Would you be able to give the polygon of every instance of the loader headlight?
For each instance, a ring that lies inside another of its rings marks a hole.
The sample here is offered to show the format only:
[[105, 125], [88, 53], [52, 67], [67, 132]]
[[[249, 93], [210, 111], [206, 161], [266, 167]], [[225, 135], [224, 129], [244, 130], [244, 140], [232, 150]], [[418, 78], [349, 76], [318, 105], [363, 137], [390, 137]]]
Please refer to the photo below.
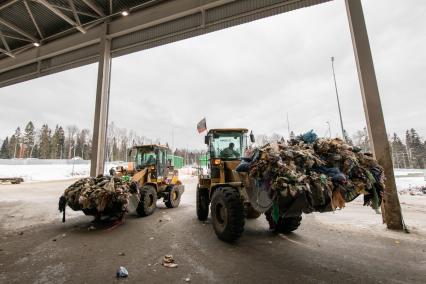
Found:
[[220, 165], [221, 164], [221, 160], [219, 159], [214, 159], [213, 162], [214, 165]]

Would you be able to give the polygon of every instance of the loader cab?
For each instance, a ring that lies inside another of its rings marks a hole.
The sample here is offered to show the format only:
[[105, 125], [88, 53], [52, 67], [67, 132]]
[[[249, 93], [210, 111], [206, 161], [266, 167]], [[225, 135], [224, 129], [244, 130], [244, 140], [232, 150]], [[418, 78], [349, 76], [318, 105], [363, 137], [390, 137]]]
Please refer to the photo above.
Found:
[[218, 183], [231, 182], [235, 180], [233, 172], [240, 162], [241, 158], [245, 156], [248, 149], [248, 138], [250, 138], [251, 142], [254, 142], [253, 134], [248, 135], [248, 130], [243, 128], [234, 128], [232, 129], [211, 129], [207, 134], [205, 138], [205, 143], [208, 147], [209, 161], [209, 167], [208, 171], [211, 179], [211, 183]]
[[163, 177], [167, 168], [171, 167], [171, 163], [167, 159], [168, 148], [166, 146], [156, 145], [144, 145], [142, 146], [136, 146], [132, 148], [130, 154], [133, 165], [135, 171], [140, 171], [147, 168], [153, 178]]

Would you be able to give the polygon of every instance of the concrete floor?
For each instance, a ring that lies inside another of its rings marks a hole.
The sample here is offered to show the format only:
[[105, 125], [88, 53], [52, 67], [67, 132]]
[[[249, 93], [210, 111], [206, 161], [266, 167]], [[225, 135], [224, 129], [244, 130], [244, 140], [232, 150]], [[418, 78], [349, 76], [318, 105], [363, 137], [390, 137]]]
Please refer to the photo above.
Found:
[[[379, 226], [375, 232], [371, 228], [363, 228], [340, 222], [333, 223], [332, 219], [343, 220], [336, 214], [323, 217], [317, 214], [306, 215], [299, 230], [289, 235], [275, 235], [267, 231], [267, 223], [262, 215], [259, 219], [247, 221], [244, 236], [235, 244], [228, 244], [216, 239], [210, 221], [201, 224], [195, 216], [195, 191], [196, 179], [185, 181], [186, 189], [180, 207], [166, 210], [162, 202], [158, 202], [159, 209], [151, 216], [143, 218], [129, 215], [124, 225], [109, 231], [99, 227], [89, 231], [91, 218], [69, 209], [67, 213], [68, 218], [65, 224], [61, 223], [60, 215], [57, 211], [57, 199], [71, 181], [40, 183], [30, 183], [18, 185], [0, 185], [0, 283], [105, 283], [118, 282], [141, 283], [182, 283], [188, 280], [192, 283], [393, 283], [426, 283], [426, 238], [422, 231], [409, 234], [390, 232]], [[172, 254], [179, 266], [175, 268], [165, 268], [160, 263], [165, 254]], [[129, 278], [117, 280], [114, 275], [119, 266], [125, 266], [129, 272]], [[369, 209], [355, 203], [348, 208], [352, 216]], [[344, 215], [346, 209], [337, 213]]]

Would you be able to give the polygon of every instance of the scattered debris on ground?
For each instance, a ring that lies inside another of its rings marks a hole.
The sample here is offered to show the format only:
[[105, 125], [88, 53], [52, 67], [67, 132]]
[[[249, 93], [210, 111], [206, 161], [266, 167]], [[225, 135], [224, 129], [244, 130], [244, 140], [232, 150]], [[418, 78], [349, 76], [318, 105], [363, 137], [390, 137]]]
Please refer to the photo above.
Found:
[[5, 178], [0, 178], [0, 183], [4, 183], [19, 184], [22, 182], [24, 182], [24, 179], [20, 177], [3, 177]]
[[170, 268], [174, 268], [178, 267], [178, 264], [174, 262], [176, 261], [174, 260], [172, 255], [167, 255], [165, 256], [164, 257], [162, 263], [163, 266]]
[[120, 266], [116, 273], [116, 277], [119, 278], [124, 278], [128, 277], [129, 274], [126, 268], [122, 266]]

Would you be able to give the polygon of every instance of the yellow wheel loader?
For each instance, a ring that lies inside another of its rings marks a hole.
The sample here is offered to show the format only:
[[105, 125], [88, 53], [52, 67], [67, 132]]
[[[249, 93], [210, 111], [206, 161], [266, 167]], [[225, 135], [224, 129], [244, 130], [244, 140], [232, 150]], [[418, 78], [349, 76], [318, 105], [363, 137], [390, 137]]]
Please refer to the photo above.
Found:
[[121, 167], [109, 170], [111, 174], [117, 176], [130, 176], [133, 185], [135, 186], [134, 193], [131, 198], [129, 207], [130, 211], [136, 210], [137, 214], [141, 216], [147, 216], [152, 214], [156, 208], [156, 203], [158, 199], [162, 198], [167, 208], [174, 208], [179, 206], [181, 197], [184, 191], [184, 187], [178, 177], [178, 171], [174, 169], [172, 162], [168, 157], [169, 147], [160, 145], [143, 145], [141, 146], [135, 146], [128, 152], [130, 160], [127, 170]]
[[[229, 242], [237, 240], [242, 234], [244, 230], [245, 219], [258, 218], [262, 213], [269, 212], [272, 208], [273, 203], [266, 190], [263, 189], [256, 185], [254, 180], [249, 177], [247, 171], [237, 171], [240, 166], [242, 160], [249, 155], [248, 142], [248, 136], [254, 144], [254, 136], [251, 132], [249, 136], [248, 130], [243, 128], [234, 128], [232, 129], [210, 129], [205, 138], [205, 143], [208, 148], [208, 171], [207, 175], [200, 175], [196, 195], [196, 211], [198, 219], [201, 221], [207, 220], [210, 206], [211, 219], [214, 230], [219, 239]], [[296, 229], [300, 223], [300, 216], [291, 220], [286, 220], [285, 225], [281, 231], [291, 231]]]

